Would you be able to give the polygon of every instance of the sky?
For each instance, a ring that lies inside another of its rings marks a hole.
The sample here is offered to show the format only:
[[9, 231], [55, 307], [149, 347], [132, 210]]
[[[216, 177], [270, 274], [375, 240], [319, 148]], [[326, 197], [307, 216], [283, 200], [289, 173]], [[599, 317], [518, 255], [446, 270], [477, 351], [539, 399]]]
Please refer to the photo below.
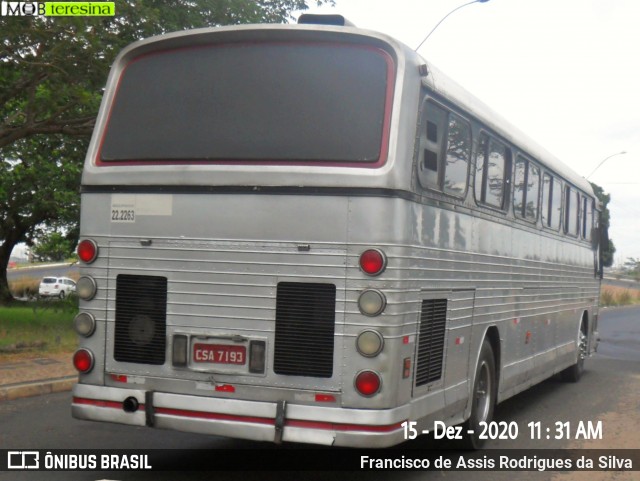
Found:
[[[445, 19], [419, 50], [422, 56], [586, 178], [605, 158], [623, 151], [627, 153], [609, 158], [589, 179], [603, 187], [612, 196], [610, 236], [617, 247], [615, 264], [619, 265], [628, 257], [640, 257], [640, 0], [490, 0], [485, 3], [473, 3], [458, 10]], [[340, 13], [359, 27], [383, 32], [415, 48], [441, 19], [466, 0], [335, 0], [335, 7], [310, 8], [307, 13]]]
[[[610, 205], [611, 219], [610, 236], [617, 249], [614, 265], [620, 264], [628, 257], [640, 258], [640, 0], [491, 0], [465, 6], [445, 19], [418, 51], [422, 56], [584, 177], [588, 177], [601, 161], [613, 154], [627, 152], [610, 158], [588, 179], [602, 186], [612, 197]], [[439, 21], [452, 10], [468, 2], [461, 0], [335, 0], [335, 7], [312, 8], [306, 13], [337, 13], [343, 15], [358, 27], [383, 32], [415, 48]]]

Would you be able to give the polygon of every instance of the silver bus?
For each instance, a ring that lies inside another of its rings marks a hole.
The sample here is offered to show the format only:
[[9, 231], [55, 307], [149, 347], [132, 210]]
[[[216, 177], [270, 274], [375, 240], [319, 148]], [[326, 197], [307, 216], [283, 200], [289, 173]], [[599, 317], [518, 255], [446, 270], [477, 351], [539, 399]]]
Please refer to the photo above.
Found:
[[73, 391], [72, 412], [75, 418], [266, 441], [369, 447], [398, 445], [411, 432], [465, 423], [472, 447], [481, 445], [480, 429], [492, 420], [494, 405], [557, 373], [577, 382], [586, 357], [596, 349], [599, 289], [598, 208], [591, 185], [498, 116], [405, 45], [385, 35], [342, 25], [320, 25], [321, 19], [307, 16], [304, 24], [234, 26], [179, 32], [136, 42], [118, 55], [109, 78], [83, 171], [79, 283], [80, 312], [74, 322], [81, 341], [73, 361], [80, 374]]

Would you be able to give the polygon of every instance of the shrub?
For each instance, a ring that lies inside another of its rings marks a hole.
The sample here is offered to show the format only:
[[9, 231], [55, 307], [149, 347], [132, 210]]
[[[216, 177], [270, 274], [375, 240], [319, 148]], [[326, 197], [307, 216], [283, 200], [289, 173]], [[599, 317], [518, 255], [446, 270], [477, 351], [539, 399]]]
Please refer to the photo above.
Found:
[[629, 290], [626, 290], [619, 292], [617, 297], [618, 301], [618, 305], [628, 305], [632, 304], [632, 296], [630, 291]]
[[630, 305], [640, 301], [640, 290], [632, 289], [628, 289], [620, 287], [605, 285], [603, 285], [601, 289], [600, 300], [601, 307]]
[[613, 291], [608, 289], [605, 287], [606, 288], [602, 288], [600, 298], [600, 305], [604, 307], [615, 305], [614, 303], [615, 301], [615, 297]]

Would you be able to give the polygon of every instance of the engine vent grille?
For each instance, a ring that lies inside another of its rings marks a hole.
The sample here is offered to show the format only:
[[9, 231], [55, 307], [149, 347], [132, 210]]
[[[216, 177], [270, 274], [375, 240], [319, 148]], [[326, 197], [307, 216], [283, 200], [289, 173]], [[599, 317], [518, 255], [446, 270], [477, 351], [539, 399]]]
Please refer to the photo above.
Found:
[[335, 324], [336, 286], [331, 284], [299, 283], [281, 282], [277, 287], [275, 343], [274, 352], [274, 370], [277, 374], [326, 378], [330, 378], [333, 374], [334, 336]]
[[447, 299], [433, 299], [431, 300], [423, 300], [421, 312], [417, 359], [415, 381], [416, 386], [421, 386], [440, 379], [442, 376], [447, 306]]
[[116, 361], [158, 365], [165, 364], [166, 332], [167, 279], [163, 277], [152, 276], [118, 275], [116, 281], [115, 341], [114, 346], [114, 357]]

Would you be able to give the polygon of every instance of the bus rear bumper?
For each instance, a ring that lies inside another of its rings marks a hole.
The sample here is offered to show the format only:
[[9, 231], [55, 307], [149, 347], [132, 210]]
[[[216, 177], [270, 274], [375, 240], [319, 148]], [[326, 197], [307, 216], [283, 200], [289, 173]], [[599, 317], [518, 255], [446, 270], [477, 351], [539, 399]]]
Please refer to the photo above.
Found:
[[151, 427], [261, 441], [278, 442], [282, 441], [328, 445], [359, 447], [386, 447], [398, 444], [405, 440], [402, 422], [409, 418], [409, 406], [385, 410], [365, 410], [303, 405], [215, 398], [80, 384], [76, 384], [73, 389], [72, 414], [73, 418]]

